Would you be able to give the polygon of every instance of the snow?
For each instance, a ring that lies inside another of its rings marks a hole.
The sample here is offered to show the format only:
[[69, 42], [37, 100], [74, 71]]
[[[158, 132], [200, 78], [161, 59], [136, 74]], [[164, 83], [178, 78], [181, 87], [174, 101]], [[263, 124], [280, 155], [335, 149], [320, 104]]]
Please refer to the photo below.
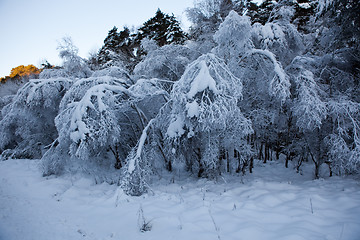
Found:
[[154, 121], [154, 119], [151, 119], [145, 128], [143, 130], [140, 139], [139, 139], [136, 153], [135, 157], [130, 159], [129, 165], [128, 168], [128, 172], [131, 173], [135, 170], [135, 161], [141, 157], [141, 153], [144, 146], [145, 142], [147, 138], [147, 132], [149, 128], [152, 124]]
[[86, 135], [90, 133], [90, 131], [87, 127], [86, 123], [83, 121], [83, 117], [86, 116], [88, 109], [96, 109], [92, 102], [93, 97], [96, 96], [97, 101], [98, 105], [98, 110], [101, 112], [106, 110], [107, 106], [103, 102], [103, 97], [105, 96], [105, 92], [108, 90], [116, 92], [124, 92], [128, 93], [128, 90], [121, 86], [116, 86], [105, 84], [100, 84], [92, 87], [86, 92], [84, 96], [81, 100], [76, 106], [73, 113], [70, 126], [71, 132], [70, 137], [74, 143], [85, 139]]
[[109, 76], [113, 78], [120, 79], [127, 79], [128, 77], [128, 73], [122, 68], [115, 66], [110, 66], [110, 67], [96, 71], [93, 73], [91, 77], [96, 78], [100, 78], [105, 76]]
[[184, 126], [184, 119], [180, 116], [178, 116], [174, 119], [173, 119], [169, 126], [167, 130], [167, 136], [171, 138], [175, 138], [181, 136], [185, 133]]
[[311, 7], [312, 6], [308, 3], [301, 3], [298, 5], [302, 8], [306, 9], [310, 9]]
[[290, 85], [291, 85], [287, 76], [285, 72], [276, 59], [273, 53], [268, 50], [253, 49], [250, 54], [260, 54], [265, 56], [273, 63], [274, 67], [274, 71], [277, 77], [275, 77], [271, 80], [270, 85], [270, 93], [273, 95], [278, 97], [283, 102], [286, 98], [290, 96]]
[[[38, 166], [39, 160], [10, 160], [0, 162], [0, 239], [13, 240], [40, 240], [87, 239], [91, 240], [130, 239], [215, 239], [263, 239], [299, 239], [356, 240], [360, 234], [360, 186], [357, 179], [333, 177], [328, 179], [312, 180], [304, 167], [304, 175], [294, 174], [294, 170], [284, 168], [282, 162], [255, 163], [254, 173], [243, 176], [224, 176], [215, 182], [204, 179], [183, 178], [178, 174], [172, 179], [165, 177], [158, 180], [152, 187], [152, 192], [139, 197], [126, 196], [121, 189], [115, 185], [101, 184], [95, 185], [91, 179], [78, 175], [42, 178]], [[140, 232], [142, 218], [149, 223], [150, 231]]]
[[274, 23], [267, 23], [263, 26], [257, 25], [258, 28], [260, 28], [256, 30], [258, 31], [257, 33], [261, 38], [265, 47], [266, 48], [271, 47], [275, 42], [279, 42], [280, 44], [284, 44], [285, 38], [285, 34], [282, 29], [278, 24]]
[[194, 100], [195, 101], [186, 104], [187, 113], [188, 117], [192, 118], [193, 117], [198, 117], [200, 113], [199, 112], [199, 107], [198, 103]]
[[275, 72], [282, 81], [286, 81], [286, 74], [282, 68], [281, 68], [274, 55], [274, 54], [267, 50], [253, 49], [252, 52], [252, 54], [262, 54], [269, 58], [274, 65], [274, 70]]
[[218, 91], [216, 87], [216, 82], [210, 74], [209, 69], [204, 59], [198, 64], [200, 65], [200, 69], [195, 79], [191, 82], [191, 87], [187, 95], [189, 99], [193, 98], [198, 92], [201, 92], [208, 88], [216, 94]]
[[319, 0], [318, 3], [318, 7], [317, 5], [318, 11], [318, 15], [320, 15], [330, 7], [334, 2], [334, 0]]

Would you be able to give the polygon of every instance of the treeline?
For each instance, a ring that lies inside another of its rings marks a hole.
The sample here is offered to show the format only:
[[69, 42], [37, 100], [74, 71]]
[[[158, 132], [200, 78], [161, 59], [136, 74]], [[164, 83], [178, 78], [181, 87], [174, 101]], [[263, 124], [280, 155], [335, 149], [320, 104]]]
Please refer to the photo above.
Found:
[[9, 80], [17, 80], [25, 78], [29, 79], [30, 78], [36, 78], [40, 73], [42, 71], [33, 65], [31, 64], [26, 66], [23, 65], [13, 68], [12, 69], [9, 76], [7, 76], [0, 78], [0, 82], [3, 83], [4, 83]]
[[[103, 47], [98, 52], [94, 54], [88, 59], [82, 59], [92, 70], [96, 70], [111, 66], [119, 65], [127, 68], [130, 72], [138, 62], [139, 63], [146, 52], [141, 46], [141, 41], [144, 39], [154, 39], [158, 47], [171, 44], [182, 44], [188, 39], [188, 35], [181, 29], [180, 24], [173, 15], [165, 14], [159, 8], [154, 17], [145, 22], [140, 28], [133, 32], [132, 33], [128, 27], [126, 27], [121, 31], [115, 26], [110, 30], [107, 37], [105, 38]], [[13, 80], [37, 78], [41, 71], [45, 69], [60, 68], [62, 66], [54, 66], [45, 60], [40, 69], [31, 64], [26, 66], [22, 65], [12, 68], [10, 75], [0, 78], [2, 84], [8, 80]], [[62, 43], [59, 46], [59, 50], [67, 44], [68, 46], [73, 45], [70, 38], [64, 38]], [[74, 45], [73, 51], [77, 52], [78, 51]], [[67, 57], [60, 54], [60, 55], [61, 59]]]
[[186, 33], [181, 29], [180, 24], [173, 15], [164, 14], [159, 8], [154, 17], [145, 22], [141, 27], [134, 32], [131, 32], [129, 28], [125, 27], [119, 32], [117, 27], [115, 27], [109, 31], [108, 36], [104, 39], [104, 44], [97, 54], [89, 59], [90, 67], [94, 70], [100, 69], [109, 66], [119, 65], [126, 68], [130, 73], [147, 53], [145, 49], [141, 45], [141, 41], [145, 39], [150, 39], [154, 40], [157, 46], [161, 47], [165, 45], [176, 44], [183, 44], [188, 37]]
[[140, 28], [133, 32], [126, 28], [119, 32], [115, 26], [108, 34], [101, 49], [89, 59], [81, 59], [70, 38], [65, 38], [59, 46], [59, 52], [64, 61], [62, 68], [43, 70], [37, 80], [30, 80], [2, 110], [0, 120], [0, 142], [1, 158], [40, 158], [44, 175], [83, 172], [92, 176], [99, 182], [105, 181], [121, 185], [128, 194], [139, 195], [146, 192], [153, 175], [160, 175], [162, 171], [187, 171], [199, 177], [215, 177], [219, 175], [252, 172], [254, 158], [266, 161], [284, 155], [286, 168], [292, 161], [299, 172], [304, 161], [314, 163], [314, 178], [320, 178], [320, 165], [328, 165], [330, 175], [358, 174], [360, 167], [360, 88], [359, 17], [360, 3], [356, 1], [334, 0], [263, 1], [259, 6], [250, 1], [236, 0], [201, 0], [186, 11], [192, 23], [189, 33], [184, 33], [175, 18], [160, 11]]
[[41, 68], [38, 68], [32, 64], [30, 64], [26, 66], [22, 65], [20, 65], [11, 69], [10, 74], [10, 75], [3, 77], [0, 78], [0, 83], [5, 83], [10, 80], [15, 82], [21, 80], [37, 79], [42, 71], [46, 69], [59, 68], [61, 68], [59, 66], [55, 66], [50, 64], [46, 59], [41, 65]]

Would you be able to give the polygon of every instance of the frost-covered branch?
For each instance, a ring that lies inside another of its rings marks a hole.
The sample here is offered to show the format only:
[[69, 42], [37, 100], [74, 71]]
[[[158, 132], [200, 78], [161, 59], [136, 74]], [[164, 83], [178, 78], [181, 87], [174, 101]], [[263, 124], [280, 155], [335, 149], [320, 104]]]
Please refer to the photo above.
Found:
[[283, 103], [290, 95], [290, 85], [289, 78], [280, 64], [276, 59], [274, 55], [274, 54], [267, 50], [255, 49], [250, 50], [250, 55], [257, 54], [259, 54], [264, 56], [270, 60], [273, 65], [274, 68], [273, 68], [275, 75], [270, 82], [270, 86], [269, 90], [271, 95], [275, 96], [281, 100]]
[[134, 157], [128, 160], [128, 168], [127, 172], [131, 174], [135, 169], [135, 165], [138, 164], [138, 159], [140, 159], [146, 139], [147, 139], [147, 132], [149, 128], [150, 128], [154, 121], [154, 119], [151, 119], [147, 125], [143, 130], [140, 138], [137, 144], [136, 151], [136, 153]]

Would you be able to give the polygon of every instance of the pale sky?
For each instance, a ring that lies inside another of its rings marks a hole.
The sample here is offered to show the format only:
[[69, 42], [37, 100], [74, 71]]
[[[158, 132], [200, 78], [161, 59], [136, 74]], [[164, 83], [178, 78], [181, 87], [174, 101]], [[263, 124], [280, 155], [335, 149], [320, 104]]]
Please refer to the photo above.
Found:
[[99, 49], [103, 45], [103, 41], [107, 35], [108, 31], [115, 25], [121, 30], [123, 26], [133, 27], [138, 27], [144, 22], [154, 16], [157, 9], [159, 8], [164, 12], [169, 14], [173, 13], [179, 21], [184, 22], [184, 29], [189, 25], [184, 12], [185, 9], [193, 6], [193, 0], [0, 0], [0, 77], [10, 74], [11, 68], [21, 65], [33, 64], [38, 67], [43, 59], [47, 59], [51, 64], [60, 65], [61, 61], [58, 56], [57, 48], [58, 42], [63, 36], [70, 36], [75, 44], [79, 49], [79, 55], [83, 57], [87, 58], [90, 51], [94, 51]]

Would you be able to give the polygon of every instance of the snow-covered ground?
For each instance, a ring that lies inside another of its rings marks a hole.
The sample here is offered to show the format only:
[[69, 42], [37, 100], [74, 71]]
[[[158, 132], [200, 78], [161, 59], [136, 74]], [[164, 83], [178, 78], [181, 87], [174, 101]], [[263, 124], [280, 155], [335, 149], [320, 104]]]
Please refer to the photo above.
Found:
[[[221, 178], [216, 182], [203, 179], [173, 177], [163, 178], [152, 184], [152, 192], [140, 197], [131, 197], [126, 195], [116, 185], [100, 184], [95, 185], [91, 179], [78, 176], [51, 177], [43, 178], [37, 166], [39, 160], [10, 160], [0, 162], [0, 240], [46, 240], [83, 239], [96, 240], [119, 239], [123, 240], [132, 239], [187, 239], [204, 239], [209, 240], [214, 239], [289, 240], [312, 239], [343, 240], [360, 239], [360, 182], [354, 179], [334, 177], [326, 179], [312, 180], [310, 174], [296, 174], [293, 169], [285, 169], [282, 162], [271, 162], [264, 164], [257, 162], [253, 173], [245, 176], [228, 176]], [[140, 232], [144, 222], [148, 224], [148, 231]]]

